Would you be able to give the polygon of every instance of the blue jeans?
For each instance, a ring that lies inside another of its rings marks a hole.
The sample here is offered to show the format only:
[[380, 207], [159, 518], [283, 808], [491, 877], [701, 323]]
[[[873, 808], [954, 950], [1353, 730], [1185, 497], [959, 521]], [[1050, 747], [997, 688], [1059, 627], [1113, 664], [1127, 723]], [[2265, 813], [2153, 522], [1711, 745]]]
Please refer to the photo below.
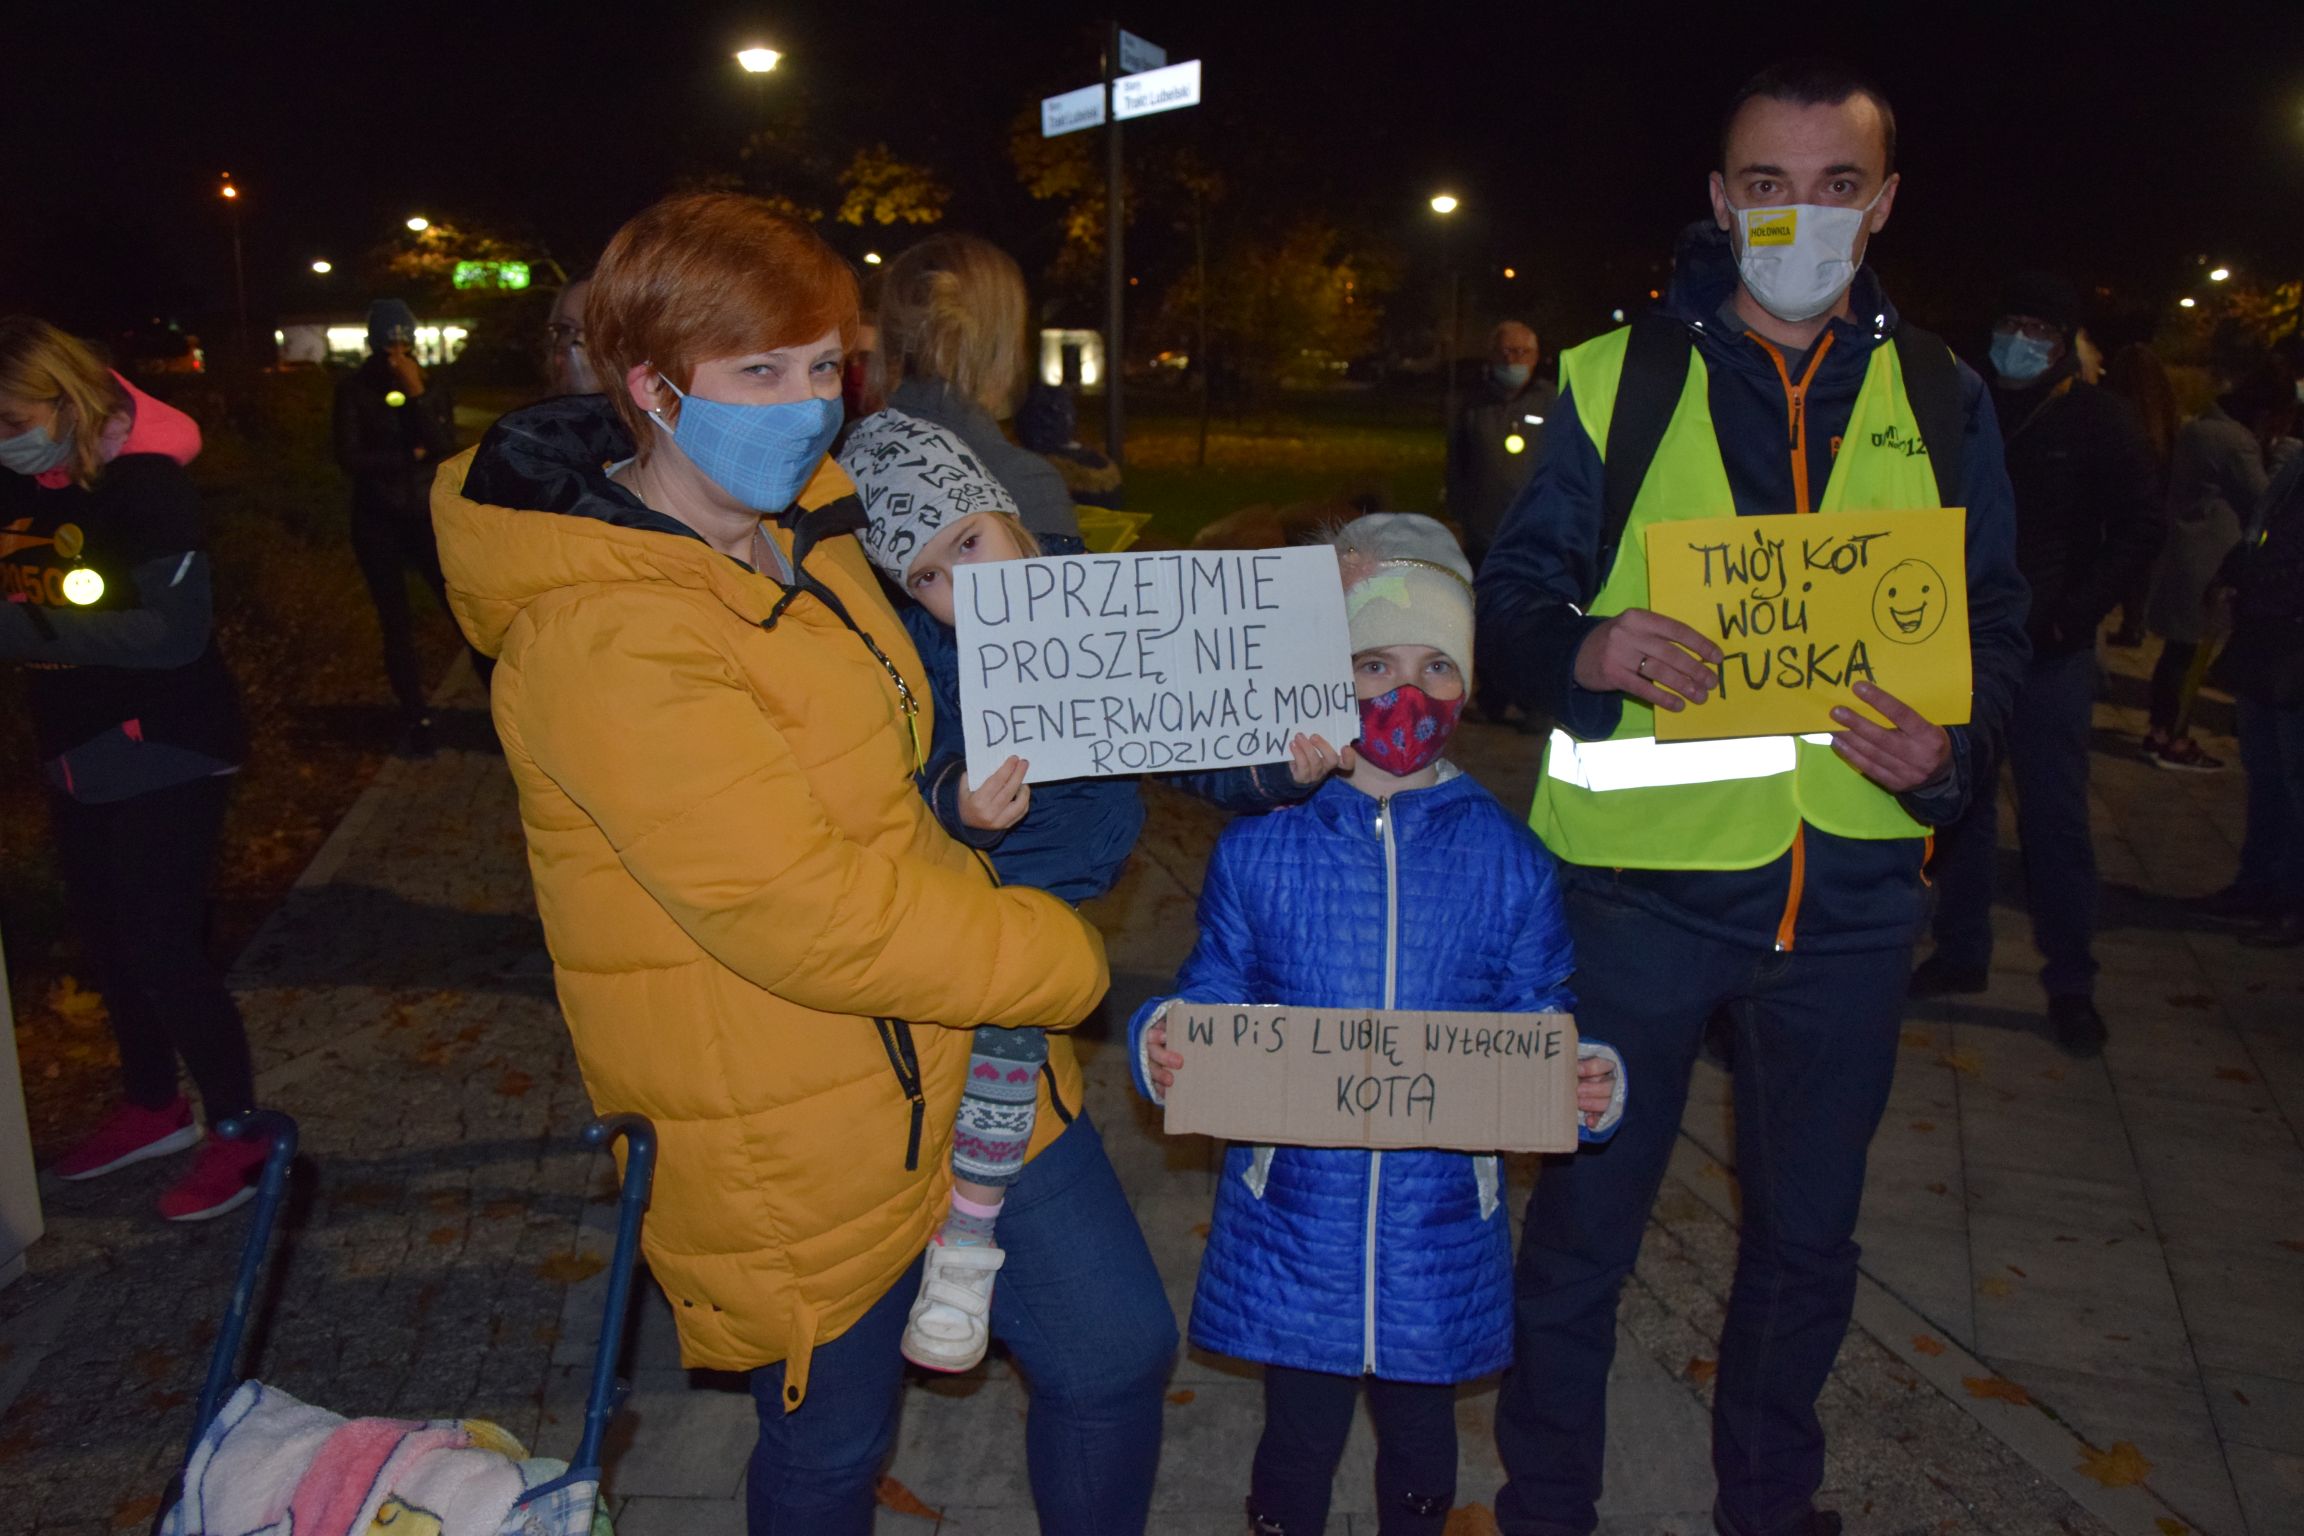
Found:
[[[2088, 784], [2097, 662], [2092, 650], [2030, 663], [2010, 718], [2005, 752], [2014, 780], [2026, 897], [2036, 943], [2044, 958], [2040, 979], [2048, 996], [2091, 996], [2097, 967], [2091, 951], [2100, 890], [2089, 818]], [[1987, 969], [1994, 949], [1991, 923], [1999, 811], [1997, 765], [1985, 765], [1966, 816], [1940, 831], [1933, 869], [1937, 900], [1933, 929], [1939, 957], [1962, 968]]]
[[[1162, 1392], [1178, 1346], [1176, 1325], [1151, 1256], [1093, 1124], [1083, 1114], [1036, 1159], [1009, 1190], [998, 1226], [1007, 1261], [998, 1278], [990, 1316], [991, 1333], [1006, 1345], [1031, 1388], [1026, 1437], [1030, 1481], [1042, 1531], [1047, 1536], [1100, 1536], [1141, 1532], [1146, 1522], [1162, 1432]], [[853, 1328], [814, 1351], [808, 1397], [789, 1415], [781, 1407], [783, 1364], [760, 1368], [750, 1376], [762, 1430], [749, 1465], [747, 1505], [750, 1536], [869, 1536], [874, 1522], [874, 1484], [895, 1442], [905, 1366], [898, 1348], [920, 1277], [917, 1263]]]
[[1677, 1137], [1692, 1070], [1709, 1017], [1724, 1005], [1735, 1025], [1734, 1103], [1742, 1224], [1735, 1277], [1719, 1348], [1712, 1449], [1722, 1511], [1755, 1536], [1801, 1528], [1824, 1471], [1824, 1435], [1814, 1407], [1850, 1321], [1859, 1257], [1854, 1239], [1867, 1153], [1893, 1078], [1909, 948], [1843, 954], [1777, 953], [1708, 939], [1598, 891], [1572, 891], [1566, 904], [1577, 953], [1578, 1024], [1622, 1053], [1629, 1091], [1625, 1118], [1611, 1142], [1545, 1162], [1530, 1204], [1517, 1269], [1517, 1354], [1498, 1401], [1496, 1437], [1508, 1480], [1496, 1503], [1507, 1536], [1583, 1536], [1595, 1529], [1604, 1468], [1606, 1390], [1614, 1346], [1618, 1292], [1632, 1266]]
[[2276, 896], [2288, 912], [2304, 912], [2304, 707], [2284, 707], [2243, 698], [2235, 701], [2242, 763], [2246, 778], [2247, 803], [2246, 826], [2235, 885], [2249, 892]]

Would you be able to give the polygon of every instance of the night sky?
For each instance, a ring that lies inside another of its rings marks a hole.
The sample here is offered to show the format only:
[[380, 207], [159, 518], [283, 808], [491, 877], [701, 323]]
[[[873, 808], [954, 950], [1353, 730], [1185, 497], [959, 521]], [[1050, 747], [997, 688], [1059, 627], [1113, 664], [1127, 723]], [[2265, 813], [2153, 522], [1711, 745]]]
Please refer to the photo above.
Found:
[[[1720, 5], [1311, 6], [1132, 2], [1122, 21], [1178, 58], [1204, 59], [1207, 105], [1130, 127], [1133, 145], [1192, 144], [1233, 183], [1228, 219], [1316, 218], [1390, 242], [1419, 271], [1454, 259], [1487, 278], [1472, 301], [1539, 317], [1561, 342], [1604, 326], [1608, 307], [1643, 299], [1680, 223], [1702, 215], [1720, 105], [1750, 69], [1791, 51], [1828, 51], [1876, 74], [1900, 113], [1906, 186], [1874, 257], [1906, 310], [1939, 327], [1970, 325], [2002, 275], [2019, 265], [2055, 265], [2138, 316], [2164, 312], [2207, 255], [2254, 274], [2304, 269], [2304, 6]], [[365, 302], [305, 270], [316, 255], [347, 267], [414, 212], [511, 231], [572, 267], [588, 259], [619, 222], [682, 176], [729, 168], [767, 90], [797, 96], [828, 143], [885, 142], [938, 168], [956, 193], [947, 224], [1006, 242], [1036, 274], [1053, 252], [1052, 214], [1018, 190], [1002, 150], [1009, 120], [1041, 96], [1095, 79], [1102, 18], [1083, 6], [842, 3], [752, 6], [503, 6], [470, 5], [56, 6], [10, 23], [4, 96], [13, 175], [0, 234], [0, 303], [93, 330], [154, 314], [212, 326], [230, 301], [230, 245], [215, 185], [225, 169], [242, 185], [252, 310], [269, 315]], [[738, 72], [730, 53], [760, 39], [788, 54], [763, 88]], [[1444, 234], [1424, 202], [1445, 185], [1466, 203]], [[1175, 252], [1173, 233], [1153, 228], [1136, 241], [1154, 267]], [[905, 235], [831, 231], [846, 246], [900, 248]], [[1524, 272], [1516, 290], [1496, 286], [1505, 263]]]

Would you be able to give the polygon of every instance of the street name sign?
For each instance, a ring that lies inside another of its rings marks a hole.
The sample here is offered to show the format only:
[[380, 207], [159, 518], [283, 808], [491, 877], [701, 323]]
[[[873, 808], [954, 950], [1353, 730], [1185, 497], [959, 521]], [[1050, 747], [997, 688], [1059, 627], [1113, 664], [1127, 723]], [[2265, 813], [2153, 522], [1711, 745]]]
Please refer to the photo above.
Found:
[[1042, 99], [1042, 136], [1051, 138], [1102, 124], [1105, 120], [1106, 87], [1100, 83]]
[[1201, 60], [1193, 60], [1122, 77], [1114, 82], [1113, 117], [1122, 121], [1141, 116], [1197, 105], [1201, 99]]

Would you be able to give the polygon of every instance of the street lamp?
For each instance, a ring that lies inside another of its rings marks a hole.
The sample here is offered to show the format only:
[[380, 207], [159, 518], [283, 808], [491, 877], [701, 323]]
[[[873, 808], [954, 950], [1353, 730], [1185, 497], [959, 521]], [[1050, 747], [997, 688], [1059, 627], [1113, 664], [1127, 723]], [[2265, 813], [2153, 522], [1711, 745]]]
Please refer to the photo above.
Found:
[[2223, 282], [2229, 279], [2231, 275], [2230, 268], [2223, 266], [2218, 266], [2210, 271], [2207, 275], [2209, 280], [2213, 282]]
[[227, 204], [232, 241], [236, 299], [237, 340], [242, 362], [249, 361], [247, 298], [245, 281], [241, 221], [239, 211], [239, 189], [233, 184], [230, 171], [221, 173], [220, 196]]
[[2185, 296], [2178, 301], [2181, 308], [2188, 309], [2195, 308], [2197, 303], [2196, 299], [2190, 296]]
[[883, 257], [876, 251], [867, 251], [862, 258], [863, 264], [877, 266], [882, 264]]
[[310, 270], [317, 275], [325, 276], [333, 272], [333, 266], [330, 261], [323, 259], [316, 259], [310, 265]]
[[[1453, 430], [1456, 407], [1457, 356], [1460, 349], [1459, 287], [1460, 283], [1455, 251], [1450, 246], [1448, 254], [1449, 300], [1447, 355], [1444, 360], [1444, 430]], [[1429, 207], [1442, 221], [1444, 233], [1449, 218], [1460, 206], [1460, 200], [1452, 193], [1442, 192], [1429, 198]]]
[[737, 52], [734, 57], [739, 64], [746, 72], [754, 74], [765, 74], [774, 70], [780, 62], [782, 56], [779, 51], [763, 46], [752, 46]]
[[412, 216], [405, 220], [405, 226], [410, 232], [422, 234], [430, 227], [429, 220], [422, 216]]

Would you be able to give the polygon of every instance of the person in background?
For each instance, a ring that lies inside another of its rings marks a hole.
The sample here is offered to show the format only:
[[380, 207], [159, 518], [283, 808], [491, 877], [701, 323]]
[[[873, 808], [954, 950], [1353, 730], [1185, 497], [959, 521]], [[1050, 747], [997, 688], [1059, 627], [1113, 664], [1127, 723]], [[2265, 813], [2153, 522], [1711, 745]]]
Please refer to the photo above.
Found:
[[[2127, 400], [2136, 411], [2156, 463], [2155, 494], [2158, 499], [2161, 538], [2165, 539], [2167, 477], [2174, 441], [2181, 419], [2168, 375], [2157, 355], [2143, 343], [2132, 343], [2117, 351], [2106, 366], [2103, 386]], [[2149, 566], [2135, 577], [2121, 596], [2121, 625], [2106, 638], [2109, 645], [2130, 649], [2142, 646], [2146, 635], [2145, 614], [2153, 572]]]
[[1446, 509], [1462, 530], [1464, 550], [1477, 571], [1509, 508], [1524, 489], [1541, 454], [1556, 392], [1553, 385], [1535, 375], [1541, 352], [1536, 332], [1522, 322], [1505, 321], [1490, 336], [1487, 366], [1451, 427], [1447, 444], [1444, 497]]
[[944, 233], [924, 240], [887, 264], [880, 286], [879, 342], [868, 373], [868, 392], [896, 410], [953, 431], [1007, 492], [1043, 552], [1052, 555], [1083, 552], [1074, 502], [1058, 470], [1038, 454], [1008, 441], [997, 424], [1014, 414], [1026, 380], [1028, 301], [1021, 270], [1007, 253], [979, 237]]
[[[255, 1108], [252, 1068], [242, 1018], [207, 945], [208, 894], [233, 779], [247, 749], [234, 686], [214, 638], [212, 582], [197, 493], [183, 467], [201, 450], [194, 421], [107, 370], [85, 345], [38, 318], [0, 318], [0, 467], [0, 521], [9, 528], [0, 567], [0, 659], [22, 663], [68, 907], [83, 951], [94, 966], [121, 1060], [123, 1102], [54, 1166], [61, 1179], [87, 1180], [197, 1145], [201, 1149], [185, 1176], [160, 1196], [159, 1213], [174, 1222], [215, 1218], [248, 1200], [265, 1144], [221, 1140], [214, 1127]], [[204, 1140], [179, 1086], [179, 1062], [194, 1080], [210, 1130]]]
[[1029, 388], [1014, 420], [1018, 443], [1048, 460], [1058, 473], [1075, 503], [1119, 510], [1125, 502], [1121, 467], [1103, 453], [1085, 447], [1077, 439], [1077, 408], [1071, 392], [1065, 386], [1036, 382]]
[[2304, 455], [2291, 455], [2273, 482], [2240, 543], [2211, 587], [2211, 600], [2230, 609], [2231, 635], [2217, 666], [2218, 678], [2234, 695], [2242, 764], [2247, 779], [2247, 814], [2237, 873], [2231, 885], [2196, 904], [2211, 915], [2264, 925], [2242, 941], [2284, 949], [2304, 944]]
[[2149, 684], [2149, 727], [2141, 749], [2156, 766], [2176, 771], [2217, 772], [2225, 763], [2202, 749], [2188, 733], [2190, 707], [2206, 669], [2202, 647], [2211, 641], [2204, 600], [2211, 581], [2241, 537], [2245, 522], [2267, 489], [2266, 448], [2293, 418], [2296, 401], [2285, 371], [2265, 361], [2252, 366], [2206, 410], [2178, 430], [2169, 473], [2168, 538], [2155, 573], [2147, 613], [2150, 628], [2165, 638]]
[[593, 370], [586, 344], [584, 307], [591, 288], [592, 276], [588, 269], [570, 278], [555, 296], [545, 327], [547, 381], [553, 396], [596, 394], [603, 388]]
[[[2157, 468], [2139, 418], [2125, 400], [2082, 379], [2077, 349], [2080, 298], [2068, 283], [2053, 274], [2028, 272], [2005, 288], [1991, 337], [1988, 379], [2005, 440], [2008, 473], [2015, 494], [2017, 565], [2033, 594], [2027, 627], [2033, 650], [2010, 717], [2004, 756], [2014, 775], [2025, 897], [2044, 964], [2040, 975], [2053, 1034], [2069, 1053], [2084, 1056], [2100, 1053], [2107, 1031], [2093, 1000], [2093, 939], [2099, 890], [2087, 796], [2099, 628], [2119, 596], [2150, 568], [2161, 536]], [[1966, 815], [1939, 831], [1934, 860], [1936, 950], [1913, 972], [1909, 993], [1918, 999], [1986, 990], [1993, 944], [1991, 915], [1999, 817], [1998, 764], [1982, 763]]]
[[[1139, 1091], [1157, 1104], [1187, 1069], [1166, 1024], [1173, 1002], [1536, 1013], [1571, 1010], [1574, 958], [1553, 859], [1511, 812], [1445, 756], [1468, 695], [1475, 660], [1471, 567], [1445, 526], [1424, 515], [1375, 513], [1350, 521], [1331, 536], [1343, 575], [1361, 733], [1334, 777], [1303, 805], [1234, 823], [1215, 846], [1200, 896], [1197, 941], [1170, 996], [1149, 999], [1131, 1021], [1129, 1054]], [[1511, 1235], [1498, 1159], [1460, 1150], [1230, 1145], [1192, 1301], [1190, 1339], [1201, 1348], [1264, 1364], [1264, 1421], [1252, 1464], [1248, 1503], [1251, 1536], [1319, 1536], [1358, 1399], [1365, 1390], [1376, 1431], [1377, 1529], [1385, 1536], [1439, 1536], [1449, 1526], [1457, 1475], [1456, 1385], [1500, 1370], [1513, 1352]], [[1584, 1033], [1578, 1042], [1578, 1142], [1606, 1141], [1632, 1091], [1610, 1047]]]
[[[429, 757], [434, 748], [428, 692], [416, 650], [406, 576], [414, 570], [446, 612], [448, 605], [427, 497], [438, 465], [453, 449], [452, 408], [442, 393], [431, 390], [414, 354], [415, 315], [403, 300], [379, 298], [368, 311], [369, 358], [337, 383], [333, 411], [333, 439], [338, 464], [352, 480], [351, 537], [354, 553], [378, 616], [387, 675], [399, 706], [402, 730], [398, 751], [409, 757]], [[473, 663], [485, 685], [492, 662], [474, 650]]]

